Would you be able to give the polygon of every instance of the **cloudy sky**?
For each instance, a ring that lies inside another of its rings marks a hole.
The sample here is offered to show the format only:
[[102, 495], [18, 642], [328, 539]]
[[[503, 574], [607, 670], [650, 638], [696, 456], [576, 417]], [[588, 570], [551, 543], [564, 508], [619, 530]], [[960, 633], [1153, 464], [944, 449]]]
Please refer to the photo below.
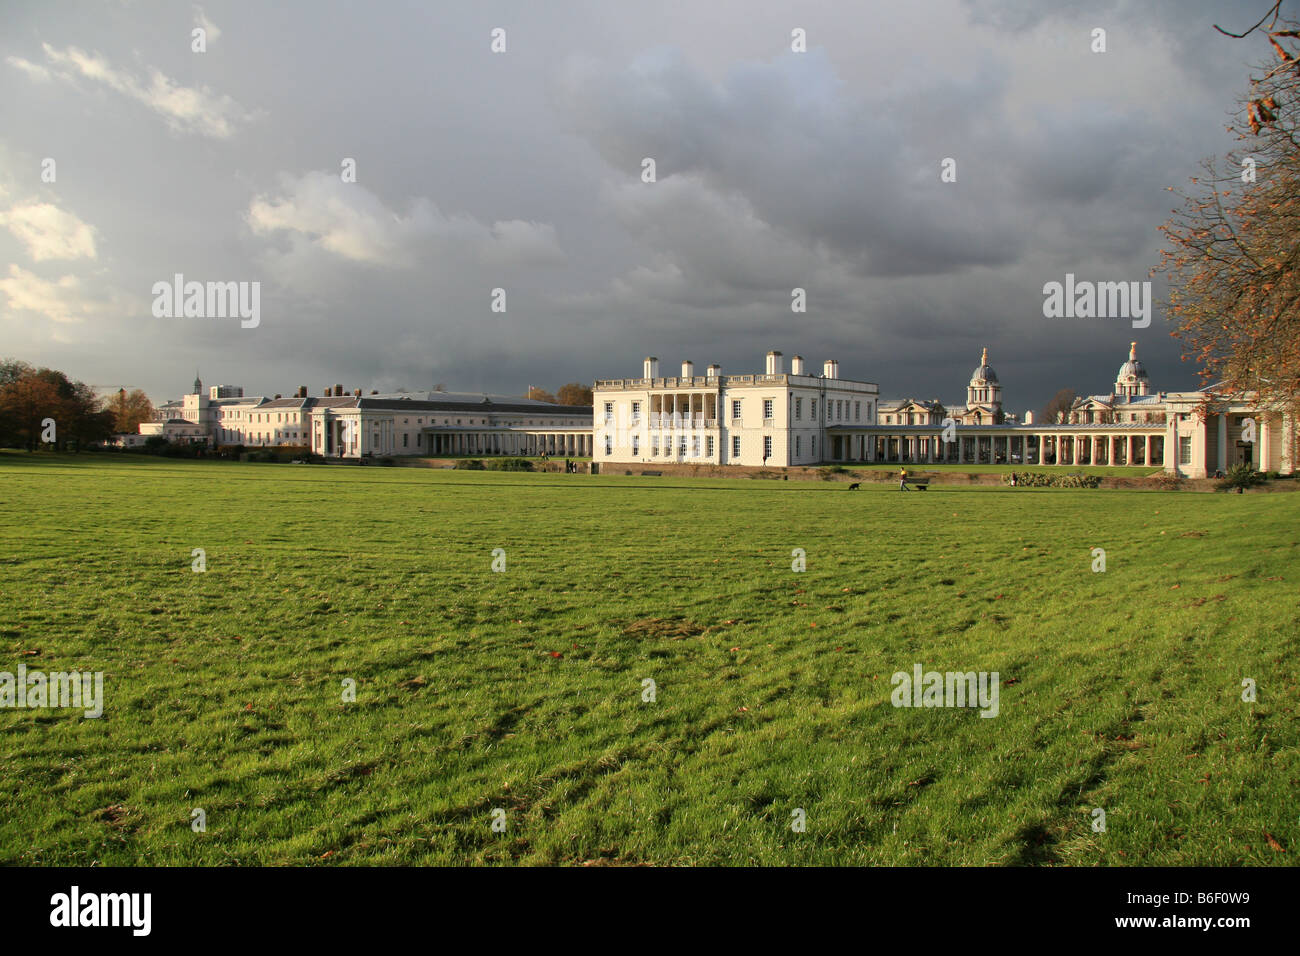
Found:
[[[431, 387], [506, 392], [636, 374], [649, 353], [670, 371], [684, 359], [734, 372], [760, 371], [766, 350], [839, 360], [842, 376], [879, 382], [883, 395], [964, 400], [965, 381], [987, 345], [1010, 411], [1038, 408], [1060, 387], [1107, 392], [1133, 337], [1158, 389], [1197, 385], [1157, 304], [1151, 327], [1135, 331], [1125, 319], [1044, 319], [1042, 286], [1070, 274], [1094, 281], [1144, 281], [1159, 259], [1161, 225], [1202, 158], [1231, 149], [1225, 123], [1267, 41], [1226, 39], [1211, 24], [1241, 32], [1265, 12], [1265, 0], [935, 0], [931, 2], [727, 0], [659, 4], [592, 2], [161, 3], [4, 1], [0, 31], [0, 352], [100, 385], [143, 386], [157, 402], [186, 391], [198, 368], [206, 384], [241, 383], [249, 393]], [[180, 273], [187, 281], [260, 282], [260, 325], [243, 329], [238, 319], [154, 317], [153, 285]], [[807, 289], [807, 312], [791, 312], [792, 288]], [[941, 161], [956, 159], [957, 182], [941, 182]], [[806, 30], [807, 52], [791, 51], [792, 30]], [[1091, 52], [1095, 27], [1106, 29], [1106, 53]], [[194, 27], [206, 30], [206, 53], [192, 50]], [[655, 160], [657, 182], [642, 182], [644, 158]], [[506, 312], [491, 311], [495, 288], [506, 290]], [[491, 51], [493, 29], [505, 30], [505, 53]], [[355, 160], [356, 182], [343, 182], [343, 160]]]

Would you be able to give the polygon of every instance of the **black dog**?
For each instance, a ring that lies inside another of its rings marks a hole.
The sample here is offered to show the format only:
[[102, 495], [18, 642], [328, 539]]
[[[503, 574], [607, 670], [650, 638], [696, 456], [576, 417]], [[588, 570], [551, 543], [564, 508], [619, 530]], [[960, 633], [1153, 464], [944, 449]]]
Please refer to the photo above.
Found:
[[847, 490], [858, 490], [861, 484], [856, 482], [849, 485]]

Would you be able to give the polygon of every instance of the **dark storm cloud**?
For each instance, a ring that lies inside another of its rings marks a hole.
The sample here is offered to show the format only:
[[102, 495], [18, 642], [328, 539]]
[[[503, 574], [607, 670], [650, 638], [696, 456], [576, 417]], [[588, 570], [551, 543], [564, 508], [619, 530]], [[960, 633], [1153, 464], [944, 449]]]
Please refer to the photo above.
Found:
[[[645, 353], [751, 371], [769, 348], [840, 360], [843, 373], [879, 382], [885, 394], [959, 399], [982, 346], [988, 345], [1014, 411], [1041, 405], [1058, 386], [1105, 391], [1135, 332], [1125, 323], [1051, 323], [1042, 317], [1042, 285], [1071, 273], [1099, 280], [1143, 279], [1158, 259], [1160, 222], [1201, 158], [1232, 146], [1221, 128], [1261, 45], [1221, 37], [1210, 24], [1249, 26], [1248, 4], [1126, 0], [1104, 3], [1002, 2], [810, 6], [722, 0], [653, 10], [594, 3], [347, 7], [304, 3], [208, 5], [202, 16], [216, 29], [206, 55], [189, 52], [194, 7], [7, 5], [0, 48], [0, 240], [0, 352], [63, 368], [90, 382], [144, 385], [160, 400], [184, 389], [194, 372], [266, 393], [344, 382], [350, 387], [448, 386], [506, 391], [635, 373]], [[150, 316], [149, 287], [177, 271], [198, 279], [262, 281], [264, 322], [256, 330]], [[1136, 336], [1158, 387], [1195, 384], [1158, 320]], [[508, 53], [488, 52], [489, 29], [508, 29]], [[1090, 30], [1108, 30], [1109, 53], [1090, 53]], [[58, 183], [40, 182], [40, 161], [59, 158]], [[808, 29], [809, 52], [790, 52], [792, 28]], [[339, 180], [341, 158], [357, 158], [358, 182]], [[808, 313], [790, 312], [791, 288], [807, 290]], [[939, 182], [944, 157], [957, 159], [958, 182]], [[509, 294], [505, 315], [487, 309], [495, 287]], [[658, 183], [639, 181], [645, 156], [657, 160]]]

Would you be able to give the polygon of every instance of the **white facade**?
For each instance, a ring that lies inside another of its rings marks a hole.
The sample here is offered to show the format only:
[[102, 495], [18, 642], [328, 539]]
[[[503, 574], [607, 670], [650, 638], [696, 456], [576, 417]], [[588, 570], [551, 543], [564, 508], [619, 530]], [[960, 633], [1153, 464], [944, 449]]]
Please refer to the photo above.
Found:
[[840, 378], [837, 361], [826, 361], [819, 375], [808, 374], [801, 356], [795, 356], [787, 373], [780, 352], [769, 352], [763, 374], [723, 375], [719, 366], [710, 366], [704, 375], [695, 375], [693, 362], [683, 362], [681, 376], [660, 377], [657, 357], [646, 358], [641, 378], [598, 380], [593, 388], [593, 463], [678, 463], [786, 466], [818, 463], [830, 455], [828, 429], [838, 424], [874, 424], [878, 387], [872, 383]]
[[325, 457], [357, 457], [365, 455], [447, 457], [493, 455], [579, 457], [591, 454], [591, 408], [586, 406], [566, 406], [520, 398], [475, 394], [430, 392], [417, 395], [405, 394], [311, 400], [310, 418], [311, 451]]
[[688, 463], [718, 465], [783, 466], [834, 463], [915, 463], [1158, 467], [1188, 477], [1207, 477], [1244, 461], [1263, 471], [1294, 472], [1300, 439], [1295, 418], [1263, 407], [1251, 397], [1227, 397], [1214, 390], [1168, 393], [1152, 391], [1133, 344], [1110, 393], [1078, 399], [1064, 421], [1035, 423], [1030, 413], [1022, 424], [1003, 410], [1002, 387], [985, 350], [968, 383], [966, 404], [946, 407], [936, 400], [879, 400], [875, 384], [839, 378], [837, 363], [827, 362], [818, 376], [808, 375], [798, 355], [785, 372], [780, 352], [769, 352], [763, 374], [723, 375], [717, 365], [698, 377], [691, 362], [683, 363], [681, 376], [661, 378], [657, 358], [646, 358], [641, 378], [598, 380], [594, 387], [593, 460], [598, 463]]
[[302, 447], [322, 456], [352, 458], [365, 455], [412, 456], [523, 455], [588, 456], [591, 450], [591, 409], [586, 406], [564, 406], [517, 397], [440, 391], [361, 396], [359, 389], [348, 395], [339, 384], [326, 389], [324, 397], [308, 397], [304, 386], [291, 398], [245, 397], [240, 386], [213, 386], [206, 394], [197, 378], [192, 393], [159, 407], [154, 421], [140, 425], [141, 436], [159, 435], [171, 441], [223, 446], [270, 447]]

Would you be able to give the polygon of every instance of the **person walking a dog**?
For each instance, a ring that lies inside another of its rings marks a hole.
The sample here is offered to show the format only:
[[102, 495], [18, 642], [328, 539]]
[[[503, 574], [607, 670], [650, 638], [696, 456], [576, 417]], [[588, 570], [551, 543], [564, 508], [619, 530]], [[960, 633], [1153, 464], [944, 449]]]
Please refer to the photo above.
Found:
[[907, 472], [905, 467], [900, 469], [900, 482], [899, 491], [905, 491], [910, 490], [907, 486]]

